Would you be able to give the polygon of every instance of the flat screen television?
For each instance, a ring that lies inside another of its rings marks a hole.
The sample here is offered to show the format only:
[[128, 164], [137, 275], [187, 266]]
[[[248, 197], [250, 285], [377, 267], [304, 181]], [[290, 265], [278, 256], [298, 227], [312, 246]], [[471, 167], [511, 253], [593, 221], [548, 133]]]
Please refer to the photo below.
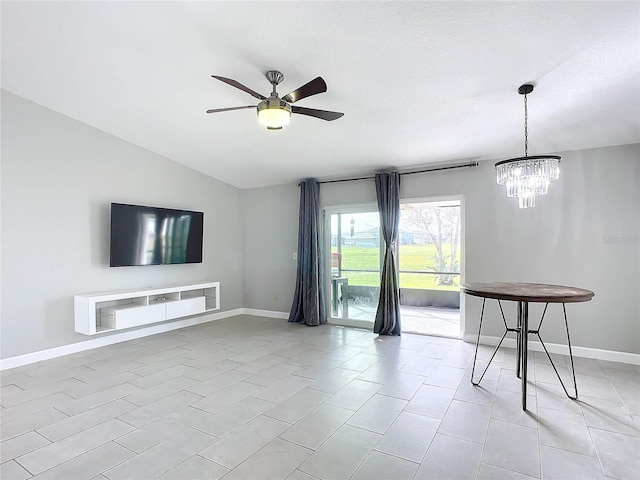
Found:
[[202, 262], [204, 212], [191, 211], [116, 203], [111, 203], [110, 258], [110, 267], [196, 263]]

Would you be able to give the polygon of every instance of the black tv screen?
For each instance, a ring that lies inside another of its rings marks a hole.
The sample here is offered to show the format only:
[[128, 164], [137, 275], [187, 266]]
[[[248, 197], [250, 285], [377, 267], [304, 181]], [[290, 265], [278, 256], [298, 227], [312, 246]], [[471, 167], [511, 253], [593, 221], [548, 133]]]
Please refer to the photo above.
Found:
[[200, 212], [116, 203], [111, 203], [110, 263], [111, 267], [149, 265], [196, 263], [202, 263], [203, 229], [204, 213]]

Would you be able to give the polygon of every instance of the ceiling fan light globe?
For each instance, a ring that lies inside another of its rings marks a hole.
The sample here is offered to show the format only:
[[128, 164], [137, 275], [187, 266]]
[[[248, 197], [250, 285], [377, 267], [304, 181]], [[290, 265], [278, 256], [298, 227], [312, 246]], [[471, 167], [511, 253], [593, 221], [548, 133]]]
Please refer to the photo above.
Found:
[[290, 123], [291, 112], [284, 108], [275, 107], [277, 108], [266, 108], [258, 111], [259, 122], [263, 125], [272, 129], [277, 129], [287, 125]]

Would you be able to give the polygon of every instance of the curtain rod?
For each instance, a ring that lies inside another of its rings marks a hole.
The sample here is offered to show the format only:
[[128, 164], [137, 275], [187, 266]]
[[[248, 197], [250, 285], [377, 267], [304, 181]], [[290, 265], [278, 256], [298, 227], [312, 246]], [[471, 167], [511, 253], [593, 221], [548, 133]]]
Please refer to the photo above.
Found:
[[[476, 167], [479, 165], [477, 161], [467, 163], [437, 167], [431, 168], [405, 172], [400, 172], [399, 175], [408, 175], [420, 173], [424, 173], [438, 171], [454, 169], [470, 167], [471, 168]], [[363, 180], [370, 179], [374, 179], [375, 177], [373, 174], [372, 176], [368, 176], [349, 178], [343, 179], [331, 180], [319, 181], [320, 184], [345, 182]], [[300, 184], [298, 182], [298, 187]]]

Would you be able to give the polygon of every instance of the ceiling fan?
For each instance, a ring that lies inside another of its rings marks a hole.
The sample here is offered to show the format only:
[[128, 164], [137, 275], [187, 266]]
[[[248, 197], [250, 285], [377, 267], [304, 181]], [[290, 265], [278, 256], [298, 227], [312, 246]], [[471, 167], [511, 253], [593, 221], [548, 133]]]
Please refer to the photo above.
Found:
[[301, 99], [327, 91], [327, 86], [324, 80], [319, 76], [283, 97], [279, 97], [275, 88], [284, 79], [284, 75], [278, 71], [269, 71], [264, 74], [272, 86], [272, 92], [268, 98], [232, 79], [214, 75], [212, 77], [241, 90], [260, 100], [257, 106], [251, 105], [207, 110], [207, 113], [213, 113], [252, 108], [257, 108], [257, 112], [260, 123], [264, 125], [270, 130], [279, 130], [285, 125], [289, 124], [292, 113], [310, 116], [328, 121], [332, 121], [342, 117], [344, 113], [313, 109], [290, 105]]

